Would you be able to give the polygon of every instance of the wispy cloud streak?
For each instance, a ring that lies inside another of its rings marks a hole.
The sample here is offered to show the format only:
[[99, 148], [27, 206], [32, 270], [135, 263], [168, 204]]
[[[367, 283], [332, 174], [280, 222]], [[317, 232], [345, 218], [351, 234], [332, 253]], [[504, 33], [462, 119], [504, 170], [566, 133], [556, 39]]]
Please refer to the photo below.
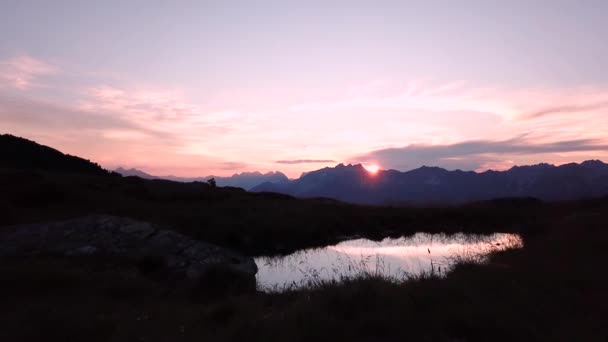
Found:
[[523, 116], [523, 118], [528, 119], [533, 119], [542, 117], [550, 115], [566, 113], [577, 113], [595, 111], [604, 109], [608, 110], [608, 101], [603, 101], [601, 102], [593, 103], [577, 105], [563, 105], [555, 107], [551, 107], [530, 113]]
[[25, 90], [34, 87], [42, 86], [37, 82], [38, 77], [55, 74], [57, 72], [57, 68], [50, 64], [27, 55], [21, 55], [6, 60], [0, 61], [0, 81], [6, 85], [21, 90]]
[[325, 163], [336, 163], [336, 161], [334, 160], [320, 159], [300, 159], [296, 160], [279, 160], [274, 163], [281, 164], [291, 165], [302, 164], [311, 164], [318, 163], [316, 164]]

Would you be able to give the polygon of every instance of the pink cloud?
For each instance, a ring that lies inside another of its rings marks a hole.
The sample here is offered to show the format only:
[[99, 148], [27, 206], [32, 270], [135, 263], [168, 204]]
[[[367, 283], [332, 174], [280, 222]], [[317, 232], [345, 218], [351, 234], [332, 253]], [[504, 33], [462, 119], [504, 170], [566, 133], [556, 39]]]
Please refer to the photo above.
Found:
[[[150, 145], [157, 143], [162, 137], [166, 145], [149, 155], [156, 155], [152, 160], [143, 160], [140, 156], [138, 165], [150, 170], [187, 176], [198, 176], [191, 170], [204, 168], [208, 171], [199, 171], [198, 175], [212, 173], [221, 175], [226, 173], [228, 165], [238, 165], [234, 163], [225, 164], [229, 161], [240, 160], [239, 169], [243, 169], [252, 160], [258, 161], [245, 170], [275, 171], [271, 168], [274, 159], [266, 154], [268, 168], [259, 165], [264, 164], [263, 152], [259, 152], [260, 144], [256, 146], [249, 141], [257, 141], [261, 130], [258, 126], [267, 118], [262, 114], [230, 109], [214, 111], [190, 101], [181, 90], [160, 87], [142, 86], [112, 86], [105, 85], [90, 88], [81, 93], [81, 97], [77, 105], [78, 110], [87, 113], [98, 113], [127, 122], [132, 128], [105, 129], [101, 134], [105, 140], [121, 141], [125, 144]], [[192, 166], [198, 161], [200, 166]], [[166, 157], [159, 158], [160, 154]]]
[[484, 171], [489, 169], [500, 170], [509, 168], [516, 164], [525, 164], [535, 159], [547, 162], [555, 162], [560, 159], [555, 155], [578, 152], [580, 157], [589, 160], [591, 156], [608, 152], [608, 140], [588, 139], [542, 141], [525, 134], [506, 140], [475, 140], [463, 141], [453, 144], [442, 145], [432, 144], [412, 144], [405, 146], [380, 149], [361, 155], [352, 157], [353, 162], [378, 162], [385, 167], [403, 170], [413, 169], [422, 165], [433, 166], [439, 166], [451, 169], [458, 169]]
[[26, 55], [21, 55], [0, 62], [0, 79], [6, 84], [20, 90], [25, 90], [34, 87], [42, 86], [36, 82], [38, 77], [55, 74], [58, 71], [56, 67], [45, 62]]

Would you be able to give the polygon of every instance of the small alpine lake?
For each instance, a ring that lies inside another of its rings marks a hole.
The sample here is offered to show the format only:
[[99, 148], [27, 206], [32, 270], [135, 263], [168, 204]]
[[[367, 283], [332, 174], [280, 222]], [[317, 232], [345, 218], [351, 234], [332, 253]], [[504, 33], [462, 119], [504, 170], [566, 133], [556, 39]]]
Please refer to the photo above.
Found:
[[452, 235], [417, 233], [408, 237], [394, 238], [386, 238], [381, 241], [375, 241], [360, 238], [348, 240], [329, 246], [301, 250], [285, 256], [273, 257], [256, 257], [255, 261], [259, 269], [256, 276], [259, 289], [268, 292], [274, 292], [307, 287], [327, 281], [338, 281], [367, 275], [384, 277], [396, 281], [404, 281], [410, 277], [425, 274], [446, 275], [457, 261], [484, 262], [491, 252], [523, 247], [523, 241], [518, 235], [512, 234], [497, 233], [490, 235], [476, 235], [458, 234]]

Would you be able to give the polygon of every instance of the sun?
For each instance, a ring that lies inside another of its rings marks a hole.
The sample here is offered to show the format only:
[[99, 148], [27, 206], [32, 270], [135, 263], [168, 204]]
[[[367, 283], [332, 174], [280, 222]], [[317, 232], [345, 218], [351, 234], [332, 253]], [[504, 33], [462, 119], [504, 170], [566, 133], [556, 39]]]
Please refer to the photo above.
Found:
[[370, 164], [368, 165], [364, 165], [364, 167], [368, 172], [372, 174], [376, 174], [380, 169], [380, 167], [376, 164]]

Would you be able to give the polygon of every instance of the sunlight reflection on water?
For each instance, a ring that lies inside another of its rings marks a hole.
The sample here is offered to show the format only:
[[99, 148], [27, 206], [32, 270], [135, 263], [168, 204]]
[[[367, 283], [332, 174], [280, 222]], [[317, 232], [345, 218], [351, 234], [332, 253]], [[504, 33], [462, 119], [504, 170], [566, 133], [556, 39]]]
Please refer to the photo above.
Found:
[[522, 247], [522, 240], [518, 235], [497, 233], [489, 236], [481, 236], [460, 234], [452, 235], [418, 233], [412, 236], [393, 239], [387, 238], [379, 242], [363, 239], [347, 240], [336, 245], [320, 248], [301, 250], [283, 257], [257, 257], [255, 261], [259, 269], [256, 276], [259, 288], [265, 291], [279, 291], [290, 288], [300, 288], [324, 281], [356, 277], [363, 274], [378, 275], [398, 281], [424, 273], [443, 275], [448, 272], [455, 261], [463, 259], [482, 263], [486, 255], [494, 251]]

